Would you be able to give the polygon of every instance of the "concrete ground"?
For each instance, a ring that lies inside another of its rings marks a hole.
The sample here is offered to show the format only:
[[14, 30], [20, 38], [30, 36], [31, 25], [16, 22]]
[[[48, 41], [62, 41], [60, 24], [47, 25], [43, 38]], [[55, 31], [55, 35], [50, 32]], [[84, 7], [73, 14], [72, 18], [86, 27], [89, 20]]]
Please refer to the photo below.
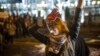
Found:
[[7, 47], [2, 48], [2, 54], [1, 52], [0, 56], [44, 56], [45, 55], [44, 50], [45, 52], [45, 45], [43, 44], [31, 37], [26, 37], [24, 38], [20, 38], [14, 39], [14, 40], [13, 44], [9, 44], [5, 46]]

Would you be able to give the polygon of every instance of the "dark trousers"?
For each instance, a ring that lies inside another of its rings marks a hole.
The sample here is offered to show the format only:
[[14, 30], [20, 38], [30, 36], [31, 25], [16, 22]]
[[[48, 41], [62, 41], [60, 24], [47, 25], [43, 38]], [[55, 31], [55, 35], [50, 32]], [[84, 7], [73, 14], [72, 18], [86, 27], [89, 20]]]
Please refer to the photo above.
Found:
[[4, 43], [6, 44], [13, 43], [13, 36], [8, 34], [7, 32], [4, 37]]

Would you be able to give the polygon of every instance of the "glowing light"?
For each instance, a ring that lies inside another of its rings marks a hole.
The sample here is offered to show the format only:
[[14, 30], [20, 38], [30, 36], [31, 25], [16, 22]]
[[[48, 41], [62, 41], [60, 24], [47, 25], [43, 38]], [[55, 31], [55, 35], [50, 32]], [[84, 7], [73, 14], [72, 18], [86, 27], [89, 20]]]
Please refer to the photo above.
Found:
[[74, 4], [73, 3], [69, 4], [72, 6], [70, 7], [74, 7]]
[[16, 3], [16, 7], [17, 6], [20, 4]]
[[58, 7], [62, 7], [62, 4], [57, 4]]
[[16, 5], [17, 9], [19, 6], [19, 4], [17, 2]]
[[95, 5], [96, 3], [96, 1], [92, 1], [92, 5]]
[[81, 23], [84, 23], [84, 11], [82, 9], [81, 19]]
[[48, 1], [51, 2], [51, 0]]
[[77, 6], [77, 4], [79, 3], [75, 2], [75, 6]]
[[81, 21], [81, 23], [84, 23], [84, 16], [82, 16]]
[[44, 1], [42, 1], [41, 4], [37, 4], [37, 7], [47, 7], [47, 3], [46, 5]]
[[41, 4], [37, 4], [37, 7], [42, 7]]
[[4, 8], [7, 8], [5, 5]]
[[28, 7], [26, 6], [28, 5], [23, 5], [24, 8]]
[[41, 4], [45, 4], [45, 1], [42, 1]]
[[85, 16], [88, 16], [88, 13], [85, 13]]
[[97, 41], [93, 39], [91, 40], [90, 41], [90, 42], [94, 42]]
[[4, 4], [1, 5], [2, 10], [3, 8], [7, 8], [8, 7]]
[[50, 29], [50, 33], [53, 33], [55, 31], [51, 30]]
[[28, 8], [30, 8], [30, 5], [27, 5]]
[[100, 1], [98, 1], [97, 4], [100, 4]]
[[49, 8], [48, 13], [51, 13], [52, 10], [51, 11]]
[[37, 10], [32, 10], [32, 14], [37, 16], [36, 17], [38, 16]]
[[41, 17], [46, 16], [43, 14], [45, 14], [44, 10], [41, 10]]
[[10, 7], [10, 4], [7, 4], [7, 7]]

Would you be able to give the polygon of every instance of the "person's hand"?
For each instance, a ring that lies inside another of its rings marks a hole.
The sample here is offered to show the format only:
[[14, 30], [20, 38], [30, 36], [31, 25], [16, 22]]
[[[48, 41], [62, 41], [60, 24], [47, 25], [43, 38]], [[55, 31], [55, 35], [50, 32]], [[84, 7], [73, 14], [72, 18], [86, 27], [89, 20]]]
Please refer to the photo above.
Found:
[[77, 8], [83, 8], [83, 0], [78, 0]]

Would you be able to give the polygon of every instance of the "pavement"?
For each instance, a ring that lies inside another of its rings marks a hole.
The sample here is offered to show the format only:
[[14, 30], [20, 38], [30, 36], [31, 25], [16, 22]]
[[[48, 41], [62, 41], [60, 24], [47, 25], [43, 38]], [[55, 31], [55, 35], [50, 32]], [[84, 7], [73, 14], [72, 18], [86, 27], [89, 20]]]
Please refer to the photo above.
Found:
[[45, 50], [45, 45], [41, 43], [35, 39], [31, 37], [26, 37], [24, 38], [18, 38], [14, 39], [14, 40], [13, 44], [9, 44], [4, 48], [3, 49], [2, 54], [1, 52], [0, 56], [45, 56], [45, 52], [44, 54]]
[[[4, 48], [2, 53], [0, 53], [0, 56], [45, 56], [45, 45], [41, 43], [37, 40], [32, 37], [26, 36], [28, 37], [16, 38], [15, 37], [13, 44], [9, 44]], [[100, 54], [100, 48], [89, 47], [90, 51], [90, 56], [99, 56]], [[91, 41], [92, 41], [92, 40], [91, 39]]]

